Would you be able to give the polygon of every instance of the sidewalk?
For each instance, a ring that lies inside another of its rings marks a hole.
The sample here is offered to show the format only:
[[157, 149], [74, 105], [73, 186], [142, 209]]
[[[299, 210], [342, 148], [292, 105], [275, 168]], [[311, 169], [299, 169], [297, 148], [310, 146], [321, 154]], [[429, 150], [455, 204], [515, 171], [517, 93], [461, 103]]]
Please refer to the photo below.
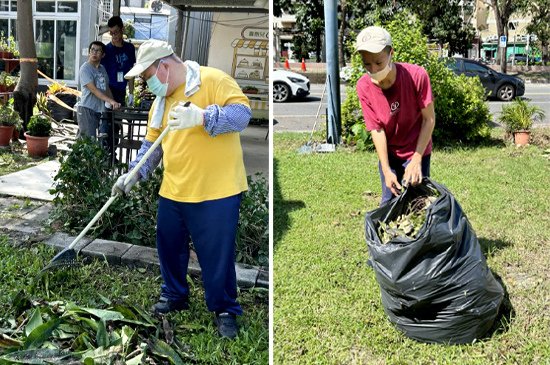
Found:
[[[53, 196], [47, 191], [53, 186], [53, 178], [57, 172], [60, 165], [57, 160], [52, 160], [12, 174], [0, 176], [0, 231], [9, 234], [13, 239], [25, 242], [43, 242], [60, 250], [68, 246], [76, 238], [61, 232], [46, 235], [44, 227], [51, 211]], [[121, 242], [85, 237], [75, 247], [81, 256], [90, 256], [106, 259], [109, 263], [137, 267], [159, 266], [158, 256], [155, 248], [140, 246]], [[268, 128], [250, 126], [241, 135], [247, 174], [262, 172], [268, 179], [268, 142], [265, 138]], [[236, 264], [237, 278], [238, 285], [242, 288], [260, 287], [268, 288], [268, 271], [250, 265]], [[188, 272], [192, 276], [200, 278], [201, 269], [196, 257], [192, 251]], [[60, 142], [57, 149], [67, 149], [66, 144]], [[58, 141], [66, 141], [66, 139], [58, 137]]]

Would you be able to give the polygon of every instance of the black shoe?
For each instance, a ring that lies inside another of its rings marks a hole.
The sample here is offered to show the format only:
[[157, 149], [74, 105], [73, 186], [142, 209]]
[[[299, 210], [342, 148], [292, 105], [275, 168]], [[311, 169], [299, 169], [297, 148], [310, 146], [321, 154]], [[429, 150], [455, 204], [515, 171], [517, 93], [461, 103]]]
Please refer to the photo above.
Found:
[[186, 298], [178, 300], [171, 300], [164, 297], [160, 297], [158, 302], [150, 309], [153, 314], [166, 314], [170, 312], [185, 310], [189, 309], [188, 299]]
[[218, 332], [222, 338], [223, 337], [233, 339], [237, 336], [238, 328], [235, 315], [225, 312], [216, 314], [216, 319], [215, 321], [217, 326]]

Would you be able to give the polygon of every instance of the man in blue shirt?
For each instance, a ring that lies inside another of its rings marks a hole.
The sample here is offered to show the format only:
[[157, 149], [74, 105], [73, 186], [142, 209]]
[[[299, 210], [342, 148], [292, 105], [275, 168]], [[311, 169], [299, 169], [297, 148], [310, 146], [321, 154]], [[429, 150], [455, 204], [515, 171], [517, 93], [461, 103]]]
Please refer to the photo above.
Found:
[[[134, 45], [123, 40], [123, 35], [124, 27], [122, 19], [118, 16], [114, 16], [109, 19], [108, 24], [109, 32], [112, 38], [111, 42], [106, 45], [105, 50], [105, 55], [101, 61], [101, 63], [105, 68], [109, 77], [109, 87], [115, 100], [122, 106], [126, 105], [132, 107], [134, 103], [133, 93], [134, 87], [134, 79], [126, 80], [124, 76], [134, 65], [136, 61], [136, 55]], [[120, 126], [115, 124], [114, 139], [112, 135], [111, 116], [109, 106], [107, 105], [107, 109], [102, 118], [99, 137], [106, 137], [102, 142], [111, 155], [113, 152], [113, 145], [119, 142], [115, 135], [120, 134]], [[125, 90], [128, 84], [128, 94]]]
[[[118, 16], [114, 16], [109, 19], [108, 24], [109, 32], [112, 38], [111, 42], [106, 45], [105, 57], [100, 61], [107, 71], [109, 78], [109, 87], [113, 93], [114, 99], [122, 105], [133, 106], [133, 101], [134, 79], [126, 80], [124, 76], [134, 65], [136, 61], [135, 49], [134, 45], [123, 40], [123, 24], [122, 19]], [[126, 105], [126, 88], [127, 84], [129, 89], [128, 96], [128, 102]]]

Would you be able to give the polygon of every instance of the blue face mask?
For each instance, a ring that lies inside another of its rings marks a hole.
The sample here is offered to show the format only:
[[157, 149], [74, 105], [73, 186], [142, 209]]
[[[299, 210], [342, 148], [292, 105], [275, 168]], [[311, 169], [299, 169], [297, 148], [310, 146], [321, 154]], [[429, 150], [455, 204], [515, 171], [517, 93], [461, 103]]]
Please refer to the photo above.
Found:
[[168, 72], [167, 79], [166, 83], [162, 83], [158, 78], [157, 76], [158, 70], [162, 61], [158, 65], [156, 73], [146, 81], [149, 89], [152, 93], [158, 96], [165, 97], [167, 94], [168, 89], [169, 69]]

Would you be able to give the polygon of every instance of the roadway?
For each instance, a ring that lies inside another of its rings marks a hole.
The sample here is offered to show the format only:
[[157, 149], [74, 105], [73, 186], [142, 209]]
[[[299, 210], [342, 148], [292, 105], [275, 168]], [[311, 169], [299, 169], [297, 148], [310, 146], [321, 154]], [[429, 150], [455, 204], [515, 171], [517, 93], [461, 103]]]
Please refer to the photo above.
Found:
[[[284, 103], [273, 103], [273, 114], [274, 118], [277, 122], [274, 127], [274, 132], [289, 131], [304, 131], [311, 132], [314, 126], [316, 130], [324, 129], [327, 98], [326, 92], [322, 98], [324, 84], [312, 84], [309, 96], [303, 99], [299, 99]], [[525, 95], [523, 97], [533, 104], [542, 107], [546, 114], [546, 118], [541, 125], [550, 126], [550, 84], [531, 84], [527, 83]], [[488, 103], [490, 112], [492, 113], [495, 121], [502, 109], [507, 103], [489, 99]], [[346, 85], [341, 85], [340, 92], [342, 104], [346, 95]]]

